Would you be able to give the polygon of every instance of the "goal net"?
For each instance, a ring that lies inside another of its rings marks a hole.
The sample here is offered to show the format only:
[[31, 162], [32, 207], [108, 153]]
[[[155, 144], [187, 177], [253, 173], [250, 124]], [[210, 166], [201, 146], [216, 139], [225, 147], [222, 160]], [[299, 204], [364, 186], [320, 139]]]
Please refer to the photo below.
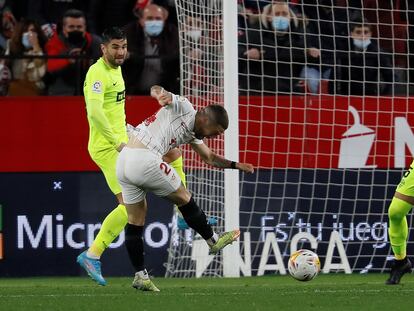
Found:
[[[236, 116], [237, 137], [228, 136], [206, 142], [212, 149], [223, 155], [232, 146], [239, 149], [239, 161], [252, 163], [256, 169], [254, 174], [241, 173], [234, 179], [226, 179], [226, 173], [206, 166], [189, 150], [184, 151], [188, 187], [207, 214], [217, 219], [216, 230], [224, 231], [228, 222], [239, 225], [242, 235], [235, 254], [211, 257], [202, 241], [190, 230], [183, 230], [173, 225], [166, 276], [228, 275], [222, 265], [229, 259], [242, 275], [286, 274], [288, 256], [296, 249], [307, 248], [316, 251], [320, 258], [324, 272], [383, 272], [392, 256], [388, 235], [388, 206], [401, 177], [411, 162], [414, 151], [414, 120], [411, 82], [414, 78], [410, 72], [412, 42], [413, 6], [408, 0], [386, 1], [342, 1], [338, 0], [268, 1], [254, 0], [236, 1], [176, 0], [180, 37], [182, 94], [191, 98], [197, 108], [215, 102], [231, 109], [231, 104], [225, 100], [227, 78], [237, 82], [238, 104]], [[225, 58], [227, 45], [238, 46], [235, 56], [238, 66], [232, 74], [223, 69], [232, 58]], [[236, 211], [227, 208], [226, 194], [234, 191], [234, 181], [237, 188]], [[231, 14], [237, 15], [237, 34], [232, 38], [224, 35], [231, 21]], [[413, 251], [413, 232], [409, 230], [408, 254]], [[233, 3], [226, 10], [237, 10], [223, 17], [223, 6]], [[407, 220], [411, 229], [412, 217], [410, 213]]]

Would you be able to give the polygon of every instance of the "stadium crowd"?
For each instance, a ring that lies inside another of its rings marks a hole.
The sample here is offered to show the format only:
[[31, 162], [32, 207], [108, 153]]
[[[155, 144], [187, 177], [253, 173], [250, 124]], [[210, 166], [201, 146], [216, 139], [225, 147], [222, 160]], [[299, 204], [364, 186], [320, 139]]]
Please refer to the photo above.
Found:
[[[294, 0], [290, 1], [252, 0], [239, 0], [239, 82], [241, 92], [253, 94], [320, 93], [352, 95], [407, 95], [414, 80], [413, 40], [414, 36], [414, 1], [400, 0]], [[175, 0], [0, 0], [0, 95], [81, 95], [83, 82], [87, 69], [101, 54], [100, 48], [102, 31], [109, 26], [122, 26], [127, 34], [128, 46], [128, 56], [123, 68], [127, 94], [134, 95], [149, 94], [150, 85], [159, 84], [174, 92], [178, 92], [180, 79], [178, 25]], [[211, 21], [217, 27], [216, 31], [204, 28], [199, 15], [188, 16], [183, 35], [192, 47], [182, 51], [198, 62], [199, 66], [192, 69], [195, 75], [201, 70], [208, 70], [211, 52], [202, 49], [209, 40], [216, 40], [221, 26], [222, 20]]]

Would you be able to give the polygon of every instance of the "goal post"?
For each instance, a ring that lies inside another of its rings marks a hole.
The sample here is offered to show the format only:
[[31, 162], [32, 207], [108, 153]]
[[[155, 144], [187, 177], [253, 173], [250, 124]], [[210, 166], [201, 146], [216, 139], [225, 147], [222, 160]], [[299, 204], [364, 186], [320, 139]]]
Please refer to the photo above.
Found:
[[[239, 107], [238, 84], [238, 51], [237, 6], [237, 0], [228, 0], [222, 2], [223, 8], [223, 15], [222, 20], [226, 22], [223, 28], [223, 46], [224, 62], [223, 66], [224, 76], [224, 106], [228, 113], [229, 117], [229, 128], [225, 131], [224, 138], [224, 156], [228, 159], [238, 162], [239, 158], [239, 115], [238, 111]], [[239, 227], [239, 206], [240, 202], [239, 191], [239, 174], [238, 170], [225, 170], [224, 177], [224, 195], [225, 231], [229, 231]], [[238, 265], [239, 251], [239, 242], [238, 240], [223, 250], [223, 275], [226, 277], [236, 277], [240, 275], [240, 269]]]

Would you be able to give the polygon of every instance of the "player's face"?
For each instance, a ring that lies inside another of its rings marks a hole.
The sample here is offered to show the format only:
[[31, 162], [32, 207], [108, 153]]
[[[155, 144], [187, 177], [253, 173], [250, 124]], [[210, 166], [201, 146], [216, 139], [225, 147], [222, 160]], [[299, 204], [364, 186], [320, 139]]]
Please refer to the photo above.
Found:
[[102, 45], [102, 50], [105, 60], [113, 67], [117, 67], [123, 64], [126, 58], [127, 54], [127, 43], [126, 39], [112, 39], [109, 43], [105, 44]]
[[225, 130], [219, 125], [211, 123], [208, 119], [205, 119], [203, 123], [199, 128], [194, 130], [195, 134], [195, 137], [199, 139], [210, 138], [214, 138], [224, 133]]

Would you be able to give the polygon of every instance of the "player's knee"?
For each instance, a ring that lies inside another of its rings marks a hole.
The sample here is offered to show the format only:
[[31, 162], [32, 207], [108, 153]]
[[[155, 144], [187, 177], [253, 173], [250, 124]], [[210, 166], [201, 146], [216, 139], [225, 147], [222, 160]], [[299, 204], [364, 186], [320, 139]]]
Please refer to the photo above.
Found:
[[146, 204], [142, 204], [144, 205], [129, 205], [127, 206], [128, 218], [128, 223], [134, 225], [138, 226], [142, 226], [145, 224], [146, 212]]
[[183, 194], [183, 196], [181, 198], [181, 202], [179, 202], [178, 206], [182, 206], [188, 204], [191, 198], [191, 194], [187, 191], [186, 190]]
[[128, 223], [136, 226], [144, 226], [145, 224], [145, 218], [132, 216], [133, 215], [129, 215], [128, 218]]
[[179, 207], [185, 205], [190, 201], [191, 197], [191, 195], [185, 187], [181, 184], [177, 190], [173, 192], [166, 196], [166, 198]]
[[389, 209], [388, 210], [388, 214], [390, 221], [395, 222], [400, 222], [406, 216], [403, 211], [399, 206], [395, 200], [393, 200], [390, 205]]

